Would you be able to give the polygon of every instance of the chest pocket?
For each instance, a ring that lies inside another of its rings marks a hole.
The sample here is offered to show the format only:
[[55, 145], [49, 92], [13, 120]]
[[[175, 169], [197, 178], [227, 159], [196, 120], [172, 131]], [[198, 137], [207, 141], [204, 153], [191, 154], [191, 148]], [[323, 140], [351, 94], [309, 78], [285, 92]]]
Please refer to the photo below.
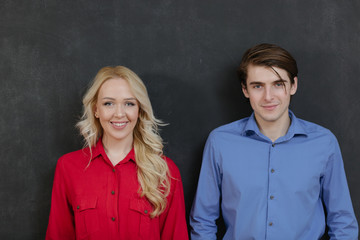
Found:
[[84, 239], [88, 237], [93, 233], [99, 230], [99, 216], [97, 206], [97, 196], [77, 196], [73, 205], [74, 214], [75, 220], [75, 225], [76, 239]]
[[158, 218], [152, 219], [150, 218], [150, 214], [152, 210], [152, 207], [150, 203], [144, 198], [135, 197], [132, 199], [130, 199], [130, 203], [129, 207], [131, 211], [129, 221], [134, 223], [133, 227], [134, 226], [139, 226], [138, 230], [139, 236], [142, 239], [148, 239], [151, 234], [152, 236], [151, 232], [150, 227], [153, 220], [157, 219]]

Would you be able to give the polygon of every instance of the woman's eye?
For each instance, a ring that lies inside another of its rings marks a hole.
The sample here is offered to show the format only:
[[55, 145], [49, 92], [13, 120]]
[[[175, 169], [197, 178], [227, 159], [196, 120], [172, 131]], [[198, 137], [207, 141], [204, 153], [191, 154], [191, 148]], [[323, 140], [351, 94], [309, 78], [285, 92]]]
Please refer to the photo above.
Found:
[[111, 106], [114, 105], [110, 102], [106, 102], [105, 101], [104, 106]]
[[125, 105], [128, 106], [135, 106], [135, 103], [131, 102], [126, 102]]

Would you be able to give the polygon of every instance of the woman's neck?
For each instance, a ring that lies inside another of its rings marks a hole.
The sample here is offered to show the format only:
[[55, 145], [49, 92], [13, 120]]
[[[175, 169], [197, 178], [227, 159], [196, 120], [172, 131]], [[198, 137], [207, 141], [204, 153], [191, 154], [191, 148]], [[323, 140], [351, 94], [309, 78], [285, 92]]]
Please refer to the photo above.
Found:
[[130, 139], [126, 141], [117, 141], [111, 140], [104, 135], [102, 139], [102, 141], [105, 152], [110, 160], [114, 166], [124, 159], [133, 147], [133, 139]]

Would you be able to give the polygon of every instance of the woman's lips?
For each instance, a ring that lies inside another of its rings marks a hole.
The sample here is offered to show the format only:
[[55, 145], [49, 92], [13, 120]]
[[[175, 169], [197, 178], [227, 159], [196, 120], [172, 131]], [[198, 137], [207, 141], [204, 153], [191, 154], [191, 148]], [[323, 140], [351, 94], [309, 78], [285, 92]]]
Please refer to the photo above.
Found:
[[110, 122], [114, 128], [119, 129], [120, 129], [124, 128], [127, 124], [129, 122]]

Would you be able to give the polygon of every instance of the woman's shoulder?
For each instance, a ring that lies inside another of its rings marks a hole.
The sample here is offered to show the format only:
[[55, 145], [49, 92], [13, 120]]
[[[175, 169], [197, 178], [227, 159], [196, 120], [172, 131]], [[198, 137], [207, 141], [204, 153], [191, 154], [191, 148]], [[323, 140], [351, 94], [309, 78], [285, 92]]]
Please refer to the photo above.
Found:
[[71, 165], [75, 164], [79, 164], [84, 165], [82, 164], [87, 164], [92, 156], [93, 153], [91, 154], [88, 148], [83, 148], [85, 149], [81, 149], [67, 153], [61, 156], [58, 161], [58, 164], [68, 165], [71, 164]]
[[164, 158], [168, 166], [171, 176], [175, 178], [180, 178], [180, 173], [179, 169], [172, 159], [171, 159], [168, 157], [164, 156]]
[[90, 157], [90, 153], [89, 148], [83, 148], [85, 149], [80, 149], [75, 151], [69, 152], [60, 157], [62, 159], [68, 159], [77, 158], [75, 159], [86, 157]]

